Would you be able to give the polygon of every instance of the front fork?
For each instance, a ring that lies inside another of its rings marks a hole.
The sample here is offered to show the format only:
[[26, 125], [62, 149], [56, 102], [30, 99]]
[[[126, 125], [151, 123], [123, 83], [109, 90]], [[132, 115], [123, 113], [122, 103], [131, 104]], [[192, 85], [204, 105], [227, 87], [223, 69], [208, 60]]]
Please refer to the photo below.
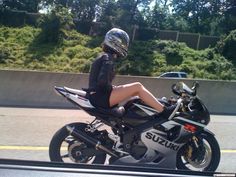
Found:
[[190, 140], [189, 144], [186, 150], [186, 154], [187, 158], [192, 160], [193, 161], [197, 161], [195, 160], [199, 161], [203, 160], [205, 155], [205, 147], [203, 142], [201, 138], [196, 136], [193, 136]]

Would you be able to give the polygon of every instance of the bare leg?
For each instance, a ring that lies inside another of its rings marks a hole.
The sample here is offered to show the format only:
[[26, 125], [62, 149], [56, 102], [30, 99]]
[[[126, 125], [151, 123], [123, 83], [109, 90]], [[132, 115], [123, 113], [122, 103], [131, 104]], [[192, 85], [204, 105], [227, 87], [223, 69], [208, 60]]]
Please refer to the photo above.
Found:
[[134, 83], [123, 85], [113, 88], [113, 90], [110, 97], [110, 106], [113, 106], [133, 96], [139, 96], [141, 99], [143, 101], [148, 105], [152, 107], [158, 111], [158, 112], [162, 112], [164, 108], [164, 106], [148, 91], [141, 83], [137, 82]]

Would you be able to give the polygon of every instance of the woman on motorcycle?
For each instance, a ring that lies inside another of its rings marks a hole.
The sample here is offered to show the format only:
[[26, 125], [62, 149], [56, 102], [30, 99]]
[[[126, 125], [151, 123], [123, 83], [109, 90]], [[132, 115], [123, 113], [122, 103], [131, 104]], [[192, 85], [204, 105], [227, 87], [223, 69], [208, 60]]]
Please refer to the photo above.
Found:
[[90, 101], [95, 107], [110, 108], [116, 105], [121, 102], [126, 100], [134, 96], [139, 96], [142, 101], [148, 105], [152, 107], [162, 114], [163, 117], [168, 118], [174, 110], [175, 106], [166, 107], [159, 102], [141, 83], [137, 82], [132, 83], [123, 85], [115, 86], [111, 85], [115, 75], [114, 68], [114, 61], [121, 57], [126, 57], [127, 55], [129, 43], [129, 38], [128, 34], [124, 31], [118, 28], [114, 28], [106, 33], [104, 41], [102, 45], [103, 52], [93, 63], [91, 67], [89, 79], [89, 85]]

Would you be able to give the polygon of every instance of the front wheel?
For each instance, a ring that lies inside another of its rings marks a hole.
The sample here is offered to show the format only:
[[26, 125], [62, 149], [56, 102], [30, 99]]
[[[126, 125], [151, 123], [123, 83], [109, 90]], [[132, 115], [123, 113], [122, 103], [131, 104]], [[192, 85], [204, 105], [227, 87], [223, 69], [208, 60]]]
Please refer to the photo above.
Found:
[[[51, 161], [64, 162], [70, 163], [70, 162], [74, 163], [99, 164], [104, 164], [106, 159], [106, 154], [102, 152], [97, 150], [92, 146], [88, 144], [87, 143], [77, 139], [70, 135], [66, 127], [67, 125], [66, 125], [56, 132], [51, 141], [49, 147], [49, 156]], [[74, 127], [79, 130], [84, 131], [87, 126], [87, 124], [83, 123], [70, 123], [72, 124], [68, 124], [69, 126]], [[96, 131], [92, 133], [86, 132], [89, 136], [95, 137], [99, 135], [99, 131]]]
[[196, 171], [215, 171], [217, 168], [219, 164], [220, 160], [220, 149], [219, 145], [217, 141], [213, 135], [207, 132], [202, 132], [202, 133], [196, 136], [192, 137], [192, 139], [180, 149], [177, 155], [177, 168], [180, 169]]

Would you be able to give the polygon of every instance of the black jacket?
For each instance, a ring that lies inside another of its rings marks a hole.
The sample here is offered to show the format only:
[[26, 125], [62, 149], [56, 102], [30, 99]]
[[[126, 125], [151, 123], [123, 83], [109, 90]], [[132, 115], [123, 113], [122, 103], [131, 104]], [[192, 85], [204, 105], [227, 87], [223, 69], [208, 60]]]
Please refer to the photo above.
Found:
[[113, 80], [115, 75], [113, 58], [112, 55], [108, 54], [109, 53], [105, 53], [103, 54], [97, 58], [96, 59], [93, 63], [91, 67], [89, 79], [89, 90], [94, 91], [99, 91], [106, 92], [111, 90], [112, 88], [112, 80]]

